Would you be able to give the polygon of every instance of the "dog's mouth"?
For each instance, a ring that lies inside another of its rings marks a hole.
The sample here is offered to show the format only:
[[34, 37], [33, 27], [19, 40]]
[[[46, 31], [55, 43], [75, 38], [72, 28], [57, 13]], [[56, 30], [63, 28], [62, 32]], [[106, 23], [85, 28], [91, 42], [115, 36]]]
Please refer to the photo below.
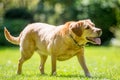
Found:
[[86, 39], [90, 42], [94, 44], [96, 44], [100, 45], [101, 43], [101, 39], [96, 37], [86, 37]]

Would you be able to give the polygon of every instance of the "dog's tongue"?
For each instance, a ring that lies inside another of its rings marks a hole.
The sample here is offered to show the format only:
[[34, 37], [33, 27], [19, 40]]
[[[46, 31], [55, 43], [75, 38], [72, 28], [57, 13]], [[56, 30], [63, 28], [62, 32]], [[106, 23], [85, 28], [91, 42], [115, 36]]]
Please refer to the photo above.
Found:
[[100, 45], [101, 43], [101, 39], [99, 38], [95, 38], [93, 39], [96, 44]]

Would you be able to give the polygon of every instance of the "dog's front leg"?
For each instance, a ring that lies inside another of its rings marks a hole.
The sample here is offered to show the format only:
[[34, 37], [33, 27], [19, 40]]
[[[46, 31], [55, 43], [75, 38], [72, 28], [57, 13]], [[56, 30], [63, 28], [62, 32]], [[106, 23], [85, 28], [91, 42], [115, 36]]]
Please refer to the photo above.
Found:
[[78, 60], [85, 73], [85, 74], [87, 77], [91, 77], [90, 73], [86, 65], [84, 55], [84, 49], [82, 48], [81, 50], [77, 55]]
[[51, 59], [52, 67], [52, 75], [56, 75], [56, 55], [51, 55]]

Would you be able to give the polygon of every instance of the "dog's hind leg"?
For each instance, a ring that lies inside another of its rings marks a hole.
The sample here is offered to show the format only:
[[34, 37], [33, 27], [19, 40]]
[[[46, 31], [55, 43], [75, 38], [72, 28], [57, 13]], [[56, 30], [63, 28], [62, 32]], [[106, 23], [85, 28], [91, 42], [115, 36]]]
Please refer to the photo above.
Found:
[[[19, 60], [18, 67], [17, 74], [21, 74], [22, 70], [22, 66], [25, 61], [31, 58], [33, 54], [35, 49], [34, 50], [34, 45], [29, 45], [25, 45], [25, 42], [23, 47], [22, 45], [20, 46], [21, 56]], [[32, 44], [32, 42], [30, 43]]]
[[[18, 67], [17, 74], [21, 74], [22, 70], [22, 66], [25, 61], [29, 59], [30, 59], [33, 54], [33, 52], [27, 53], [25, 53], [23, 50], [21, 53], [21, 58], [19, 60]], [[29, 56], [27, 55], [26, 54], [29, 54]], [[30, 50], [26, 51], [29, 52], [29, 51]]]
[[22, 56], [19, 60], [18, 67], [17, 74], [21, 74], [22, 70], [22, 66], [25, 60]]

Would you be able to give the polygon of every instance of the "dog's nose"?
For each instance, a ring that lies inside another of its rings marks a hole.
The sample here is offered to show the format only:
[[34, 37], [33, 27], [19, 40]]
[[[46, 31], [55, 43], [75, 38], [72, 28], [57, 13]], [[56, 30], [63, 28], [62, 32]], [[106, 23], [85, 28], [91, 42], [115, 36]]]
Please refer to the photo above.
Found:
[[97, 31], [98, 35], [101, 36], [102, 34], [102, 30], [100, 29], [98, 30]]

